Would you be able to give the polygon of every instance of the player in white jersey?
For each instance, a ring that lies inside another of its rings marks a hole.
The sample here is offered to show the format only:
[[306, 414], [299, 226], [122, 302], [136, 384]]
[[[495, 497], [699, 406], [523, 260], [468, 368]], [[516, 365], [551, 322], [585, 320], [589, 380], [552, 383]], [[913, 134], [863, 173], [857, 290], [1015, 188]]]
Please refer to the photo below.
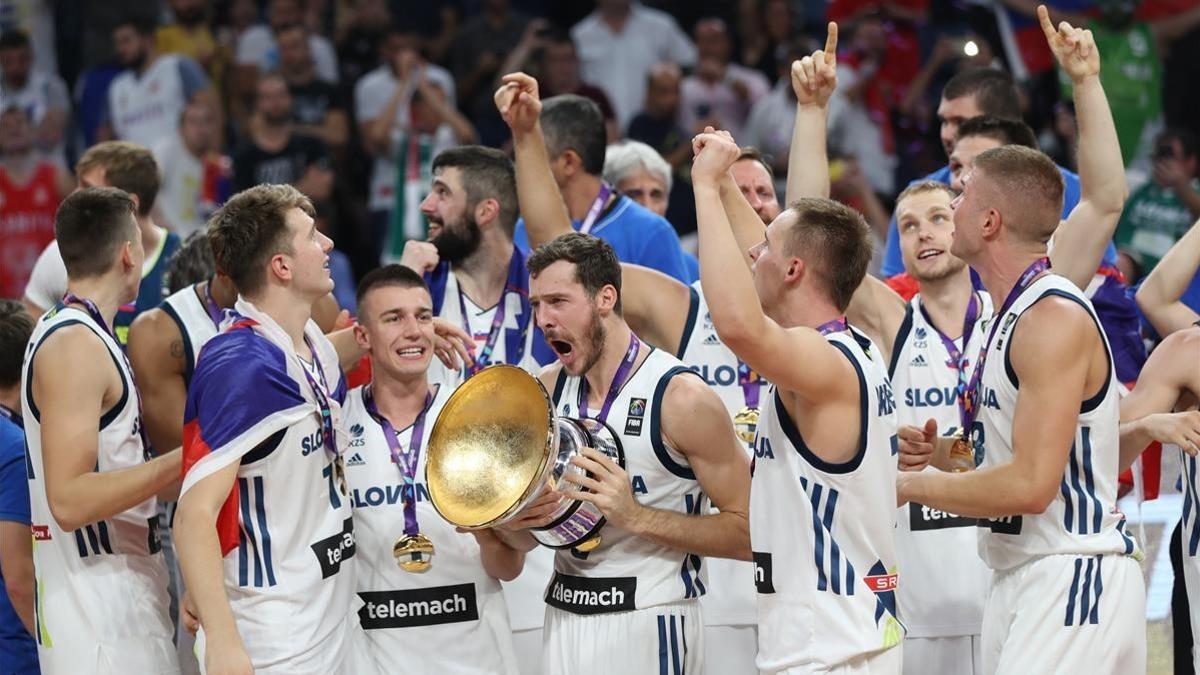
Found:
[[208, 233], [217, 267], [229, 275], [240, 293], [231, 325], [204, 346], [190, 385], [184, 415], [185, 476], [176, 517], [176, 542], [183, 574], [202, 629], [196, 644], [207, 672], [355, 673], [373, 670], [369, 663], [353, 663], [359, 637], [354, 598], [356, 549], [343, 458], [348, 438], [342, 422], [345, 385], [334, 348], [311, 319], [313, 304], [332, 290], [327, 253], [333, 243], [315, 228], [310, 201], [291, 186], [260, 185], [233, 196], [212, 218]]
[[68, 274], [68, 294], [38, 321], [26, 355], [21, 388], [27, 442], [36, 582], [36, 636], [42, 673], [178, 672], [168, 611], [167, 574], [157, 539], [156, 495], [178, 481], [181, 456], [177, 449], [152, 459], [141, 418], [139, 392], [111, 324], [118, 307], [136, 298], [144, 253], [134, 214], [134, 201], [115, 188], [88, 188], [67, 196], [56, 215], [56, 237]]
[[[517, 577], [525, 554], [505, 544], [493, 531], [459, 532], [439, 516], [429, 500], [424, 478], [425, 448], [434, 423], [453, 388], [430, 381], [427, 376], [437, 337], [434, 331], [431, 297], [421, 277], [408, 268], [393, 264], [366, 274], [357, 291], [361, 322], [355, 331], [373, 361], [373, 382], [349, 392], [345, 420], [351, 436], [347, 473], [356, 524], [359, 569], [358, 594], [365, 604], [358, 612], [366, 638], [366, 650], [382, 671], [517, 674], [506, 606], [499, 581]], [[408, 536], [410, 541], [429, 541], [433, 552], [397, 559], [394, 547]]]
[[[980, 469], [957, 474], [937, 472], [903, 473], [898, 484], [899, 497], [946, 511], [988, 519], [979, 533], [980, 556], [995, 572], [985, 608], [982, 655], [984, 672], [1145, 672], [1145, 593], [1136, 543], [1124, 532], [1124, 518], [1116, 509], [1116, 479], [1119, 467], [1118, 392], [1111, 352], [1094, 311], [1077, 286], [1050, 271], [1047, 244], [1057, 228], [1063, 185], [1058, 169], [1043, 154], [1018, 146], [1004, 146], [981, 153], [963, 180], [964, 192], [955, 202], [953, 253], [975, 267], [998, 308], [967, 390], [968, 414], [984, 454]], [[1051, 47], [1079, 87], [1098, 87], [1099, 58], [1089, 34], [1063, 23], [1056, 32], [1043, 6], [1038, 12]], [[926, 430], [905, 429], [903, 451], [944, 469], [951, 444]], [[1116, 179], [1103, 188], [1124, 197], [1124, 182]], [[1112, 212], [1095, 210], [1091, 219], [1112, 218]]]
[[[546, 590], [543, 672], [595, 673], [616, 671], [630, 673], [701, 672], [703, 657], [702, 618], [698, 598], [705, 593], [704, 555], [747, 558], [749, 551], [745, 517], [749, 465], [717, 396], [674, 357], [643, 344], [620, 318], [620, 266], [610, 245], [594, 236], [571, 232], [540, 248], [529, 258], [531, 298], [539, 324], [560, 362], [542, 372], [542, 381], [552, 394], [558, 415], [601, 420], [611, 428], [622, 446], [624, 467], [590, 448], [573, 461], [590, 473], [563, 486], [564, 496], [593, 502], [607, 519], [599, 548], [586, 552], [562, 549], [555, 554], [555, 571]], [[719, 509], [719, 514], [702, 513], [706, 494]], [[540, 527], [547, 522], [527, 512], [523, 524]], [[533, 539], [526, 534], [522, 540], [529, 547]]]

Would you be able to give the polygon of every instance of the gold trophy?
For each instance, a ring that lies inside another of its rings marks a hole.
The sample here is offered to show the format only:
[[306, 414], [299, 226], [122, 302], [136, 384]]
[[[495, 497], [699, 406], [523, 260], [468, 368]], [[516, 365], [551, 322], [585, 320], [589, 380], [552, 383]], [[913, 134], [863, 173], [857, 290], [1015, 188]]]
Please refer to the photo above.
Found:
[[[569, 460], [589, 446], [607, 454], [623, 467], [625, 458], [617, 436], [604, 423], [588, 419], [556, 418], [549, 395], [538, 379], [513, 365], [497, 364], [484, 369], [458, 388], [444, 406], [434, 426], [427, 446], [426, 481], [433, 506], [446, 521], [468, 530], [483, 529], [507, 522], [548, 489], [560, 485], [566, 472], [586, 473]], [[599, 544], [599, 533], [606, 519], [590, 502], [562, 498], [549, 524], [530, 533], [542, 544], [552, 548], [573, 548], [587, 552]]]

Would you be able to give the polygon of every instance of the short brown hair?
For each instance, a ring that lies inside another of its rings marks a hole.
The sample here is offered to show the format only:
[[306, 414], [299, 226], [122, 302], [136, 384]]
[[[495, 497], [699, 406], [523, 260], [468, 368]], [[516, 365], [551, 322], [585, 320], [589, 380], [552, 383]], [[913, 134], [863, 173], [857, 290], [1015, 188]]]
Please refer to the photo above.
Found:
[[943, 192], [948, 196], [953, 199], [956, 195], [953, 189], [947, 184], [936, 181], [929, 180], [914, 183], [905, 188], [896, 198], [895, 203], [898, 206], [901, 201], [909, 197], [930, 192]]
[[361, 308], [365, 299], [369, 292], [377, 288], [393, 287], [404, 288], [420, 288], [429, 291], [427, 283], [421, 275], [409, 268], [398, 264], [388, 264], [368, 272], [360, 281], [356, 291], [356, 304]]
[[984, 115], [964, 121], [958, 128], [956, 139], [960, 140], [970, 137], [982, 137], [992, 139], [1003, 145], [1018, 145], [1038, 150], [1037, 140], [1034, 130], [1022, 121]]
[[618, 297], [613, 310], [621, 315], [621, 269], [620, 262], [613, 248], [607, 241], [591, 235], [575, 232], [562, 235], [534, 250], [527, 260], [526, 265], [531, 277], [535, 277], [555, 262], [564, 261], [575, 264], [575, 277], [592, 299], [605, 286], [611, 285], [616, 289]]
[[125, 191], [112, 187], [95, 187], [75, 191], [66, 197], [59, 206], [55, 218], [55, 234], [60, 254], [69, 277], [74, 279], [100, 276], [111, 268], [114, 255], [121, 245], [139, 236], [134, 218], [134, 201]]
[[79, 175], [96, 167], [103, 167], [105, 172], [105, 181], [108, 186], [115, 187], [137, 196], [138, 200], [137, 215], [144, 217], [150, 214], [161, 184], [161, 180], [156, 162], [152, 154], [146, 147], [126, 141], [111, 141], [97, 144], [86, 151], [76, 164], [76, 173]]
[[873, 241], [871, 232], [862, 215], [854, 209], [833, 200], [818, 198], [802, 198], [789, 204], [788, 210], [796, 213], [796, 219], [785, 239], [784, 250], [787, 254], [803, 258], [805, 262], [825, 283], [829, 296], [839, 311], [844, 311], [864, 277], [872, 257]]
[[1060, 222], [1063, 205], [1064, 182], [1060, 170], [1049, 157], [1037, 150], [1015, 145], [1005, 145], [980, 153], [974, 160], [974, 180], [978, 181], [981, 175], [990, 183], [987, 198], [996, 200], [995, 208], [1000, 211], [1003, 219], [1013, 231], [1028, 239], [1042, 243], [1047, 243]]
[[0, 387], [9, 388], [19, 384], [21, 379], [21, 372], [25, 350], [33, 331], [34, 321], [19, 301], [8, 299], [0, 299]]
[[263, 184], [245, 190], [235, 195], [213, 214], [208, 223], [208, 235], [217, 269], [230, 277], [241, 294], [251, 294], [260, 290], [266, 283], [266, 262], [279, 253], [292, 254], [286, 219], [287, 213], [294, 208], [299, 208], [311, 217], [315, 214], [310, 198], [289, 184]]
[[775, 179], [774, 170], [768, 161], [766, 155], [759, 148], [752, 146], [743, 146], [735, 163], [744, 160], [751, 160], [757, 162], [765, 169], [772, 181]]

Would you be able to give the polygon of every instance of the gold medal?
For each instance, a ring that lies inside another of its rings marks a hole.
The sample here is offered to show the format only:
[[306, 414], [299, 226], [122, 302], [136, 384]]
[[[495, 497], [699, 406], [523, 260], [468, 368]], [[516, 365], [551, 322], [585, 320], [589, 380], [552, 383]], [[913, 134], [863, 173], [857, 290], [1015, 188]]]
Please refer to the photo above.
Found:
[[393, 554], [398, 565], [407, 572], [423, 572], [431, 568], [434, 546], [431, 540], [420, 532], [414, 535], [405, 535], [397, 540], [393, 548]]
[[596, 535], [578, 543], [573, 548], [580, 553], [588, 553], [596, 549], [600, 545], [601, 541], [600, 535]]
[[748, 444], [753, 443], [755, 438], [759, 416], [759, 409], [756, 407], [751, 407], [747, 406], [741, 410], [733, 417], [733, 421], [737, 435], [742, 441]]
[[965, 472], [975, 469], [974, 450], [972, 444], [967, 440], [965, 436], [960, 434], [954, 441], [949, 452], [950, 471], [955, 472]]

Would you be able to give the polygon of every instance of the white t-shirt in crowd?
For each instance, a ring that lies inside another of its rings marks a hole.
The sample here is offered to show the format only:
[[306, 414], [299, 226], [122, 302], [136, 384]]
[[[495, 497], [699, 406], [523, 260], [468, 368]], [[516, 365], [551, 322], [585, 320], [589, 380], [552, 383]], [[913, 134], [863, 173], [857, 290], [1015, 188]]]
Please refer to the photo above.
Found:
[[199, 207], [203, 177], [203, 163], [187, 149], [180, 135], [176, 133], [163, 139], [152, 148], [162, 179], [155, 206], [161, 214], [163, 224], [183, 238], [204, 227], [206, 214], [202, 213]]
[[177, 54], [168, 54], [157, 57], [141, 75], [129, 68], [116, 77], [110, 87], [105, 117], [117, 138], [151, 147], [160, 140], [176, 133], [182, 112], [195, 93], [208, 88], [210, 84], [201, 67], [191, 58]]
[[[727, 65], [724, 79], [715, 83], [709, 83], [695, 75], [689, 76], [682, 81], [679, 114], [680, 127], [685, 130], [695, 129], [698, 122], [714, 118], [720, 121], [720, 128], [730, 132], [736, 140], [741, 137], [752, 107], [768, 93], [770, 85], [763, 73], [732, 63]], [[748, 96], [744, 101], [734, 89], [734, 82], [743, 82], [748, 92]]]
[[[237, 39], [235, 59], [238, 65], [256, 65], [262, 73], [277, 70], [279, 65], [279, 53], [273, 31], [268, 25], [257, 25], [249, 28]], [[336, 52], [328, 39], [319, 35], [309, 35], [309, 47], [317, 77], [325, 81], [336, 84], [338, 80], [338, 73]]]

